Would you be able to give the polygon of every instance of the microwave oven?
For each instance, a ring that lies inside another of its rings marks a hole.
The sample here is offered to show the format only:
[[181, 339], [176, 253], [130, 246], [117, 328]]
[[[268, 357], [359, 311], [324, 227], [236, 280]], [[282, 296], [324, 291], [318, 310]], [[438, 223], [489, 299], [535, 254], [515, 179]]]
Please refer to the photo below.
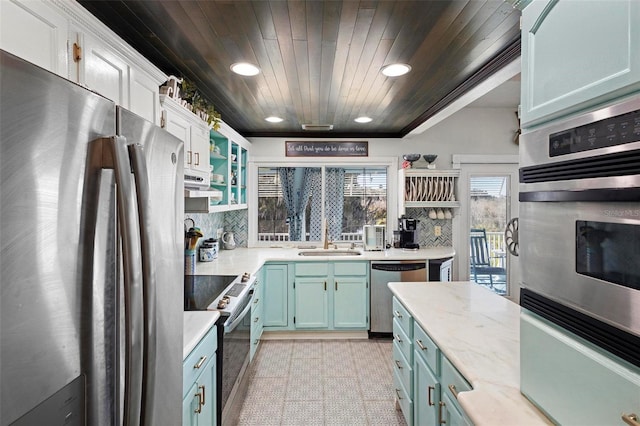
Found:
[[383, 225], [365, 225], [363, 228], [363, 247], [365, 251], [381, 251], [385, 249], [385, 239], [386, 227]]

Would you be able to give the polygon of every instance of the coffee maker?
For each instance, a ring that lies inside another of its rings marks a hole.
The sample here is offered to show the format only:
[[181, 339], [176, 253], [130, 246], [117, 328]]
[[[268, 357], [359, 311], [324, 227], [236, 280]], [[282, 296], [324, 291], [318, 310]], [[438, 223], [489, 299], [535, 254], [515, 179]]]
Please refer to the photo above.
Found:
[[417, 224], [419, 223], [419, 220], [412, 218], [407, 218], [403, 215], [398, 221], [398, 225], [400, 240], [399, 247], [405, 249], [419, 249]]

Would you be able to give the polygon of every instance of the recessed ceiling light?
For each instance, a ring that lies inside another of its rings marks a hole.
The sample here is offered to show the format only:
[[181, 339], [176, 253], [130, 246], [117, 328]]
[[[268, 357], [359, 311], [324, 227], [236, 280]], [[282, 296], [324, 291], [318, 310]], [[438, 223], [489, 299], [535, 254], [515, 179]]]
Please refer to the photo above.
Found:
[[279, 123], [283, 121], [283, 119], [279, 117], [275, 116], [271, 116], [264, 119], [267, 121], [273, 123]]
[[372, 118], [366, 116], [362, 116], [354, 119], [355, 122], [362, 123], [368, 123], [372, 121]]
[[256, 75], [260, 73], [260, 69], [256, 66], [252, 64], [244, 62], [238, 62], [240, 63], [235, 63], [231, 65], [231, 69], [234, 73], [245, 76], [252, 76]]
[[391, 64], [383, 67], [381, 71], [384, 75], [391, 77], [401, 76], [407, 73], [411, 70], [411, 66], [405, 64], [397, 63], [395, 64]]

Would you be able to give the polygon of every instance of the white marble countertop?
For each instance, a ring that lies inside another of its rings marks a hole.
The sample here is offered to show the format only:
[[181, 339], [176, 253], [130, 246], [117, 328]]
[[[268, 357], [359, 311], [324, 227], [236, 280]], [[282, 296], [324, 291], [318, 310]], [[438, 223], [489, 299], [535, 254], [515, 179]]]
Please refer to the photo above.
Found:
[[344, 256], [299, 256], [299, 252], [306, 249], [292, 248], [237, 248], [233, 250], [220, 250], [218, 258], [211, 262], [196, 262], [196, 275], [237, 275], [247, 272], [254, 275], [267, 261], [349, 261], [394, 260], [441, 259], [455, 256], [455, 250], [451, 247], [438, 247], [436, 248], [425, 248], [417, 250], [390, 249], [383, 251], [363, 251], [359, 249], [362, 255]]
[[458, 401], [466, 414], [475, 425], [527, 425], [550, 424], [552, 423], [520, 393], [520, 334], [519, 321], [520, 307], [507, 299], [497, 295], [485, 288], [468, 282], [454, 282], [448, 283], [425, 282], [421, 283], [389, 283], [390, 289], [439, 347], [445, 355], [474, 388], [470, 392], [459, 392]]
[[183, 328], [183, 360], [188, 356], [202, 338], [211, 328], [219, 317], [221, 315], [216, 311], [184, 311]]

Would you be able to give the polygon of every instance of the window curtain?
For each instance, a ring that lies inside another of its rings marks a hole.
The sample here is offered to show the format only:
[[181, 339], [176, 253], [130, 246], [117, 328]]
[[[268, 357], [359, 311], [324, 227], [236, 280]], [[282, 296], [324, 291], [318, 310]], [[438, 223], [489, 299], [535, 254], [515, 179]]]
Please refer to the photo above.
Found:
[[326, 168], [325, 175], [326, 185], [325, 198], [325, 206], [328, 231], [328, 236], [330, 241], [339, 241], [342, 234], [343, 211], [344, 203], [344, 191], [345, 169], [341, 168]]
[[322, 241], [322, 179], [321, 170], [318, 168], [314, 168], [309, 170], [310, 173], [309, 180], [311, 187], [310, 225], [309, 233], [310, 235], [309, 241]]
[[287, 218], [289, 225], [289, 241], [305, 241], [305, 210], [316, 179], [315, 175], [320, 173], [318, 169], [314, 169], [302, 167], [287, 167], [283, 168], [278, 168], [283, 198], [287, 212]]

